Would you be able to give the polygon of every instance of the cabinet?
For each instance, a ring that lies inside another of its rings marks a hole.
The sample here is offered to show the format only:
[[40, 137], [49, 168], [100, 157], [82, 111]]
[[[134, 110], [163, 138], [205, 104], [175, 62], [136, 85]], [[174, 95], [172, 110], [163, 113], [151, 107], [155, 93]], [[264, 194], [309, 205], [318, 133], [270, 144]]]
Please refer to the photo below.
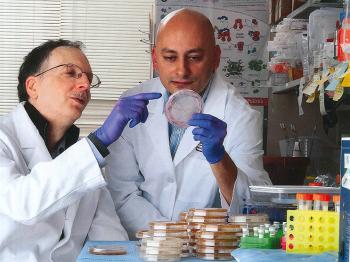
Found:
[[268, 156], [264, 156], [263, 159], [264, 168], [268, 173], [273, 185], [303, 185], [306, 173], [307, 166], [309, 165], [310, 161], [307, 157], [288, 157]]
[[[340, 8], [344, 7], [343, 6], [343, 1], [324, 1], [308, 0], [303, 4], [301, 5], [297, 8], [290, 12], [286, 17], [287, 18], [304, 19], [308, 19], [311, 12], [312, 12], [317, 9], [325, 7]], [[272, 93], [275, 94], [284, 93], [288, 92], [292, 90], [296, 90], [299, 86], [301, 81], [301, 79], [296, 79], [285, 84], [277, 86], [272, 86]], [[270, 31], [275, 34], [275, 32], [274, 28]], [[290, 3], [294, 3], [294, 1], [285, 1]], [[300, 4], [300, 1], [297, 3]]]
[[308, 18], [311, 12], [315, 10], [320, 8], [327, 7], [342, 8], [343, 6], [343, 1], [323, 1], [307, 0], [305, 3], [287, 15], [287, 18], [306, 19]]

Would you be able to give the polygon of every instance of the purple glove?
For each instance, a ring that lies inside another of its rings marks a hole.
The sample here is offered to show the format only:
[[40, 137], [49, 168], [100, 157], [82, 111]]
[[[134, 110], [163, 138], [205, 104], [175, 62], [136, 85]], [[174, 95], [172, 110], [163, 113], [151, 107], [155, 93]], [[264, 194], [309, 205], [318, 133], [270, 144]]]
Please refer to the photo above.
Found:
[[224, 139], [227, 133], [227, 124], [223, 121], [209, 114], [196, 113], [192, 115], [192, 118], [187, 122], [191, 126], [196, 126], [192, 132], [194, 136], [194, 140], [201, 142], [202, 146], [202, 150], [204, 155], [209, 163], [212, 164], [216, 163], [223, 159], [225, 152], [223, 144]]
[[94, 133], [97, 138], [106, 146], [108, 146], [118, 139], [122, 133], [125, 126], [130, 121], [129, 127], [132, 128], [141, 122], [144, 123], [148, 116], [147, 104], [149, 103], [149, 100], [161, 98], [159, 97], [163, 96], [159, 93], [141, 93], [132, 96], [124, 97], [118, 100], [112, 111], [106, 120], [101, 127], [97, 129]]

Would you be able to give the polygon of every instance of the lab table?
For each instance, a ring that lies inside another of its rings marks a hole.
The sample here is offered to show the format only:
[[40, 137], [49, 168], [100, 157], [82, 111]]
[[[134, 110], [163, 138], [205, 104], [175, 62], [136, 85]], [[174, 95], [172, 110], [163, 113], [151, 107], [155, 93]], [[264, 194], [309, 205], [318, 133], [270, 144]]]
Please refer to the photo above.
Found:
[[[138, 241], [87, 241], [84, 246], [78, 258], [77, 257], [77, 262], [100, 262], [104, 261], [111, 262], [117, 261], [132, 262], [145, 262], [138, 256], [137, 245]], [[117, 245], [125, 247], [127, 250], [127, 254], [123, 255], [94, 255], [89, 253], [89, 247], [96, 245]], [[181, 261], [192, 262], [199, 262], [199, 261], [203, 262], [204, 260], [197, 259], [194, 257], [187, 258], [182, 258]]]
[[[76, 262], [100, 262], [104, 261], [109, 262], [119, 261], [130, 262], [143, 262], [143, 260], [139, 257], [137, 249], [137, 241], [87, 241], [84, 246]], [[279, 261], [288, 262], [333, 262], [337, 261], [337, 254], [333, 253], [325, 253], [318, 255], [309, 255], [287, 254], [281, 249], [276, 250], [270, 249], [237, 249], [232, 252], [239, 262], [274, 262], [272, 261], [281, 262]], [[123, 255], [94, 255], [89, 253], [89, 247], [98, 245], [117, 245], [125, 247], [127, 250], [127, 254]], [[182, 258], [181, 261], [186, 262], [202, 262], [206, 260], [201, 260], [194, 257], [187, 258]]]

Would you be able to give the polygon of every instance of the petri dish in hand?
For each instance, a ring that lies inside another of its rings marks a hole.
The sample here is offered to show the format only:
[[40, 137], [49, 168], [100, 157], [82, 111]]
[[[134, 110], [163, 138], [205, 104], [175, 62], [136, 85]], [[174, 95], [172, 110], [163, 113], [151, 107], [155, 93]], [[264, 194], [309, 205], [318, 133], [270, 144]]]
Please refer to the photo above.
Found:
[[197, 93], [191, 90], [185, 89], [186, 90], [181, 90], [174, 93], [170, 96], [165, 106], [165, 113], [167, 118], [170, 123], [179, 127], [184, 128], [188, 127], [187, 123], [191, 118], [194, 113], [201, 113], [203, 109], [203, 101], [201, 96]]

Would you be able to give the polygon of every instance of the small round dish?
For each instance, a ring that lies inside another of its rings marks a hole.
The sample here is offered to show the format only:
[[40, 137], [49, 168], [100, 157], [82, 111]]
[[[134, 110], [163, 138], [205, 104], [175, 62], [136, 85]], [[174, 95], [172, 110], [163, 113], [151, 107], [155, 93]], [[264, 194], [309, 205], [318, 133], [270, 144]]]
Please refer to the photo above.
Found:
[[170, 123], [179, 127], [184, 128], [188, 127], [187, 123], [191, 118], [194, 113], [201, 113], [203, 109], [203, 100], [201, 96], [197, 93], [191, 90], [185, 89], [176, 92], [171, 95], [168, 100], [165, 106], [165, 113], [167, 118]]

